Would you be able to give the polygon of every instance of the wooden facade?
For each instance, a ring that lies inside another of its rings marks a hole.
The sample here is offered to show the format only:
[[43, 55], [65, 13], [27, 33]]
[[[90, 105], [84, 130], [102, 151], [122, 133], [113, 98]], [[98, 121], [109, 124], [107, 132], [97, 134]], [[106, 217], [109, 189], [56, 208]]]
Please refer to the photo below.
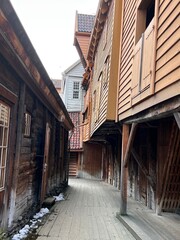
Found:
[[46, 72], [24, 30], [10, 2], [7, 0], [0, 3], [0, 101], [0, 227], [12, 229], [16, 225], [19, 218], [26, 216], [26, 219], [38, 211], [46, 195], [53, 193], [55, 189], [60, 188], [62, 184], [67, 184], [68, 180], [68, 131], [73, 128], [73, 124], [63, 103]]
[[[121, 48], [120, 54], [118, 91], [117, 104], [117, 121], [123, 124], [123, 129], [122, 134], [127, 136], [122, 142], [122, 149], [125, 144], [125, 152], [122, 156], [121, 172], [123, 175], [121, 178], [121, 188], [125, 189], [121, 195], [122, 203], [120, 212], [125, 215], [126, 209], [127, 194], [131, 195], [137, 200], [149, 207], [153, 209], [159, 214], [163, 211], [177, 212], [180, 207], [180, 197], [179, 166], [180, 168], [179, 141], [180, 134], [179, 125], [180, 97], [180, 87], [179, 52], [178, 48], [179, 42], [179, 5], [178, 1], [169, 1], [165, 0], [149, 1], [139, 0], [135, 1], [123, 0], [123, 12], [121, 38], [120, 44]], [[126, 125], [129, 129], [126, 135]]]
[[[120, 134], [120, 127], [115, 123], [116, 115], [116, 95], [118, 74], [119, 47], [121, 23], [121, 11], [122, 5], [121, 1], [107, 1], [101, 0], [98, 5], [97, 12], [92, 30], [87, 52], [86, 61], [85, 73], [83, 75], [82, 87], [85, 89], [84, 103], [84, 107], [82, 127], [82, 139], [84, 143], [83, 151], [83, 155], [81, 163], [83, 162], [80, 174], [81, 177], [92, 178], [102, 179], [109, 183], [119, 187], [120, 169], [120, 157], [121, 149], [118, 149], [117, 145], [121, 143]], [[96, 165], [96, 169], [91, 167]]]
[[121, 214], [126, 214], [128, 195], [141, 202], [158, 213], [165, 211], [177, 212], [180, 207], [179, 170], [180, 163], [179, 148], [180, 107], [179, 52], [178, 48], [179, 42], [179, 1], [157, 0], [140, 0], [106, 1], [100, 0], [91, 35], [87, 58], [87, 63], [82, 84], [86, 92], [84, 105], [86, 110], [84, 125], [84, 141], [90, 145], [98, 142], [102, 148], [101, 178], [108, 182], [121, 188]]
[[82, 157], [83, 146], [82, 141], [82, 129], [81, 125], [82, 121], [83, 101], [84, 91], [81, 87], [84, 69], [82, 64], [80, 60], [78, 60], [67, 69], [63, 72], [63, 86], [64, 84], [63, 94], [64, 102], [71, 119], [74, 125], [74, 129], [73, 130], [70, 134], [69, 143], [70, 141], [69, 152], [70, 150], [69, 172], [69, 176], [78, 176], [78, 165], [80, 164], [80, 160]]
[[[145, 1], [134, 1], [132, 4], [131, 1], [124, 1], [123, 22], [122, 31], [121, 35], [124, 36], [121, 42], [121, 55], [120, 66], [119, 89], [118, 99], [117, 103], [118, 107], [118, 120], [122, 120], [157, 104], [179, 95], [179, 90], [180, 86], [179, 79], [179, 61], [178, 50], [179, 22], [178, 16], [179, 10], [179, 4], [177, 0], [172, 2], [164, 0], [165, 1], [148, 1], [146, 4]], [[146, 22], [146, 14], [152, 14], [151, 19]], [[149, 26], [139, 26], [139, 21], [145, 22], [143, 23]]]

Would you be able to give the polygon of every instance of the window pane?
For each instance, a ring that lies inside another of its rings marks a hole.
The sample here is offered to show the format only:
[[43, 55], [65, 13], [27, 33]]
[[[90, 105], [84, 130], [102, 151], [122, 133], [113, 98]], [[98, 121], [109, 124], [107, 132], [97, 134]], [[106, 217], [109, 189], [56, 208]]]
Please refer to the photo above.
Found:
[[4, 148], [2, 150], [2, 157], [1, 166], [4, 167], [6, 163], [6, 156], [7, 150], [8, 149]]
[[9, 107], [1, 103], [0, 104], [0, 124], [8, 126], [9, 124]]
[[0, 168], [0, 189], [4, 188], [5, 172], [5, 168]]
[[3, 133], [3, 127], [0, 126], [0, 146], [2, 146]]
[[3, 142], [3, 146], [7, 146], [8, 136], [8, 128], [4, 128], [4, 133]]
[[2, 163], [2, 156], [1, 158], [2, 148], [0, 148], [0, 168], [2, 166], [1, 161]]

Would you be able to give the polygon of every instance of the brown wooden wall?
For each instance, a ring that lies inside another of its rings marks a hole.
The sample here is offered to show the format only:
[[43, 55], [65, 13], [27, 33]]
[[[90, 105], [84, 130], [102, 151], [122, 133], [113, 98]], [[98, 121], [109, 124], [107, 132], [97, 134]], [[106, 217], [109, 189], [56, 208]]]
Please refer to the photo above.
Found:
[[[67, 163], [68, 159], [68, 132], [64, 127], [45, 106], [41, 102], [37, 96], [25, 85], [22, 80], [4, 59], [1, 55], [0, 60], [0, 86], [4, 90], [0, 94], [0, 100], [10, 106], [11, 114], [9, 134], [8, 153], [6, 172], [6, 186], [5, 191], [0, 191], [0, 204], [1, 210], [0, 225], [7, 226], [8, 214], [11, 215], [11, 220], [16, 221], [19, 217], [27, 214], [26, 217], [32, 215], [40, 205], [43, 167], [44, 151], [45, 139], [46, 123], [48, 122], [51, 130], [50, 139], [49, 157], [48, 160], [47, 184], [45, 188], [45, 194], [49, 194], [54, 193], [54, 190], [61, 186], [61, 183], [67, 183], [68, 171], [68, 167]], [[30, 136], [25, 136], [25, 121], [24, 116], [27, 111], [31, 116], [31, 127]], [[9, 197], [13, 195], [15, 198], [15, 208], [13, 209], [14, 213], [8, 210], [10, 206], [10, 201], [14, 201]], [[24, 100], [20, 99], [22, 89], [24, 89]], [[17, 141], [18, 132], [22, 132], [21, 138]], [[22, 109], [22, 119], [20, 119], [19, 109]], [[19, 128], [17, 127], [20, 120], [23, 121]], [[17, 148], [18, 143], [20, 147]]]
[[84, 143], [83, 146], [84, 152], [83, 159], [81, 163], [81, 171], [78, 175], [81, 177], [88, 179], [101, 179], [101, 175], [102, 157], [102, 147], [100, 144], [90, 143]]
[[[159, 3], [155, 9], [155, 15], [148, 27], [145, 29], [143, 40], [142, 37], [137, 41], [137, 33], [139, 27], [137, 17], [137, 8], [140, 1], [136, 1], [124, 0], [122, 34], [120, 60], [120, 70], [118, 94], [118, 102], [117, 106], [118, 116], [118, 120], [120, 120], [135, 114], [147, 108], [155, 105], [179, 94], [180, 83], [179, 78], [180, 75], [178, 53], [179, 29], [178, 30], [179, 22], [178, 16], [179, 10], [179, 5], [178, 1], [174, 1], [160, 0]], [[141, 68], [142, 74], [140, 77], [140, 64], [142, 63]], [[141, 76], [141, 81], [139, 80]]]
[[[157, 44], [156, 70], [155, 87], [155, 92], [158, 92], [172, 84], [178, 81], [180, 77], [179, 62], [179, 38], [180, 34], [179, 25], [179, 17], [180, 7], [178, 1], [174, 1], [160, 0], [159, 7], [158, 23]], [[180, 95], [180, 88], [179, 93]]]
[[[109, 79], [110, 81], [110, 68], [109, 66], [108, 72], [109, 70], [109, 74], [106, 75], [105, 70], [105, 62], [108, 56], [109, 56], [110, 66], [111, 66], [112, 43], [113, 39], [113, 34], [114, 12], [114, 1], [112, 1], [104, 28], [100, 39], [98, 45], [97, 50], [95, 56], [94, 71], [93, 76], [92, 97], [92, 105], [95, 106], [95, 109], [92, 109], [91, 128], [91, 136], [95, 130], [107, 119], [108, 103]], [[100, 79], [99, 80], [100, 74], [102, 74], [102, 78]], [[94, 97], [94, 93], [96, 90], [96, 97]]]

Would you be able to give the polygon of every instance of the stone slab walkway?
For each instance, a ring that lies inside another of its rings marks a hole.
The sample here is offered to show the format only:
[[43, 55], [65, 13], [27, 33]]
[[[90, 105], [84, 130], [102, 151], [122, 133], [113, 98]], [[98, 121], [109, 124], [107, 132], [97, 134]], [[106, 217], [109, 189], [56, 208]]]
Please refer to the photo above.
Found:
[[107, 240], [131, 240], [135, 239], [131, 234], [124, 226], [116, 217], [116, 214], [119, 210], [120, 205], [119, 202], [120, 196], [120, 192], [112, 186], [100, 181], [96, 181], [80, 179], [69, 179], [69, 187], [67, 191], [66, 201], [57, 202], [53, 208], [51, 214], [47, 218], [45, 224], [38, 229], [38, 240]]

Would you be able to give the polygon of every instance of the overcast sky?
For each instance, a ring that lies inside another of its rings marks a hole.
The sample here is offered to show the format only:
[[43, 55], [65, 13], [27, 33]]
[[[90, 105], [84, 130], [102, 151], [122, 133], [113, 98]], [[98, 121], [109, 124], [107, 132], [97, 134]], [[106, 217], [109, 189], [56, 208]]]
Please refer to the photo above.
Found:
[[89, 14], [95, 14], [96, 12], [99, 0], [10, 0], [13, 6], [33, 45], [35, 49], [50, 77], [51, 78], [61, 78], [61, 73], [65, 70], [77, 60], [79, 59], [76, 49], [73, 45], [74, 35], [75, 18], [75, 14], [76, 10], [80, 13]]

